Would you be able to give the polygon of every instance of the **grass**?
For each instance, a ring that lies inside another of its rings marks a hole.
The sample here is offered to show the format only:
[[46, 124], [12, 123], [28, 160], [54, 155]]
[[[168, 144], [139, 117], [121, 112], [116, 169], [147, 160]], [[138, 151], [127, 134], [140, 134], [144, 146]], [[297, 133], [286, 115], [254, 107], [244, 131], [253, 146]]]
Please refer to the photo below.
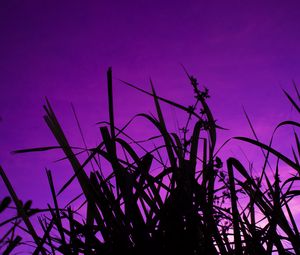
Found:
[[[188, 80], [194, 92], [195, 98], [194, 104], [188, 107], [158, 96], [151, 81], [152, 92], [147, 92], [129, 83], [124, 83], [152, 97], [155, 105], [156, 116], [144, 113], [137, 115], [151, 122], [154, 129], [158, 131], [158, 136], [144, 139], [148, 142], [158, 138], [160, 145], [151, 149], [143, 147], [141, 142], [132, 140], [125, 130], [131, 121], [121, 128], [116, 128], [113, 104], [113, 89], [112, 70], [107, 71], [109, 112], [109, 121], [106, 126], [101, 122], [102, 143], [93, 148], [84, 147], [79, 153], [70, 145], [48, 100], [44, 106], [45, 114], [44, 119], [57, 141], [57, 146], [19, 150], [14, 153], [22, 153], [60, 149], [71, 164], [74, 174], [60, 190], [56, 190], [50, 169], [46, 171], [53, 200], [53, 205], [44, 210], [31, 209], [30, 203], [22, 204], [1, 167], [0, 174], [11, 196], [4, 198], [0, 205], [0, 213], [9, 207], [12, 199], [16, 208], [16, 216], [0, 224], [2, 226], [13, 222], [12, 226], [0, 241], [2, 254], [10, 254], [18, 246], [23, 245], [21, 236], [15, 236], [16, 228], [20, 229], [30, 235], [35, 244], [33, 254], [197, 254], [248, 255], [267, 254], [300, 254], [300, 237], [297, 223], [290, 205], [291, 201], [300, 195], [300, 190], [295, 188], [295, 183], [300, 182], [300, 144], [296, 131], [293, 149], [294, 158], [290, 159], [271, 146], [276, 129], [287, 126], [300, 127], [300, 123], [289, 120], [280, 123], [276, 128], [269, 144], [264, 144], [258, 140], [249, 118], [246, 116], [255, 138], [237, 137], [233, 139], [252, 144], [263, 151], [265, 164], [258, 179], [237, 159], [232, 157], [221, 160], [216, 149], [217, 130], [222, 128], [217, 125], [207, 102], [209, 95], [207, 89], [201, 90], [196, 79], [186, 72]], [[161, 101], [186, 113], [186, 123], [179, 133], [169, 132], [161, 107]], [[60, 194], [67, 191], [69, 186], [74, 180], [78, 181], [82, 193], [65, 206], [60, 208], [58, 201]], [[281, 182], [279, 161], [294, 170], [294, 175]], [[297, 99], [284, 92], [291, 104], [300, 113], [299, 94], [295, 85]], [[278, 161], [273, 176], [266, 174], [271, 157]], [[30, 219], [37, 216], [43, 233], [39, 236]], [[82, 163], [78, 158], [78, 154], [87, 153], [87, 157]], [[92, 164], [93, 172], [86, 171], [88, 164]], [[107, 169], [103, 169], [109, 164], [112, 171], [108, 173]], [[83, 201], [78, 209], [75, 204], [79, 201]], [[77, 215], [84, 210], [83, 219]], [[101, 165], [100, 159], [108, 163]], [[158, 166], [159, 170], [152, 170]]]

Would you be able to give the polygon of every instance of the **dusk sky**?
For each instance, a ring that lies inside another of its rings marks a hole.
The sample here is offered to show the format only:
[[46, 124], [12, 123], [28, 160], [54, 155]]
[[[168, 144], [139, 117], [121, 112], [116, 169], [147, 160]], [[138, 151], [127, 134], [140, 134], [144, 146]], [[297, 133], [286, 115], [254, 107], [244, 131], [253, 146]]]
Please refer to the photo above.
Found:
[[[211, 97], [209, 101], [219, 125], [228, 128], [219, 142], [234, 135], [252, 136], [242, 109], [244, 105], [261, 139], [266, 142], [277, 123], [291, 116], [291, 108], [281, 89], [293, 91], [292, 80], [300, 84], [300, 1], [107, 1], [28, 1], [0, 0], [0, 7], [0, 143], [0, 162], [22, 199], [34, 199], [34, 205], [45, 205], [51, 199], [44, 167], [52, 169], [57, 186], [61, 186], [72, 173], [71, 167], [64, 163], [52, 163], [60, 157], [49, 152], [15, 155], [10, 154], [13, 150], [57, 144], [43, 119], [45, 96], [49, 99], [67, 135], [73, 145], [83, 146], [70, 105], [74, 104], [89, 146], [95, 146], [100, 140], [99, 126], [95, 123], [107, 119], [106, 71], [109, 66], [113, 67], [116, 122], [120, 127], [136, 113], [154, 111], [152, 99], [120, 83], [119, 79], [127, 81], [148, 90], [151, 76], [158, 94], [187, 106], [193, 102], [193, 93], [181, 64], [204, 85], [209, 88]], [[136, 136], [142, 135], [149, 128], [143, 121], [136, 125]], [[7, 192], [0, 181], [1, 198]], [[233, 142], [228, 149], [236, 150]], [[283, 151], [291, 145], [283, 144]]]

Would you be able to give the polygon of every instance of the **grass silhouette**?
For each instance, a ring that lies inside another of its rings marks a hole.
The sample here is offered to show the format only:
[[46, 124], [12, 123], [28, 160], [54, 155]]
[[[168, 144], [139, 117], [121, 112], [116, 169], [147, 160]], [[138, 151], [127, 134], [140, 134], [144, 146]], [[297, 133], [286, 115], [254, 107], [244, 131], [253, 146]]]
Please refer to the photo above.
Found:
[[[84, 148], [78, 153], [70, 145], [49, 102], [46, 100], [44, 119], [57, 141], [58, 146], [20, 150], [14, 153], [21, 153], [59, 149], [63, 151], [74, 171], [73, 175], [60, 190], [56, 190], [50, 169], [46, 171], [54, 203], [45, 210], [30, 208], [30, 201], [24, 204], [19, 199], [1, 167], [0, 174], [11, 196], [4, 198], [0, 205], [0, 213], [9, 207], [12, 199], [16, 208], [16, 216], [0, 224], [0, 226], [13, 222], [12, 226], [0, 241], [2, 254], [10, 254], [18, 246], [22, 244], [22, 238], [14, 234], [16, 229], [20, 228], [31, 236], [35, 244], [33, 254], [176, 254], [225, 254], [229, 255], [286, 254], [300, 254], [300, 239], [298, 226], [289, 203], [300, 194], [294, 183], [300, 182], [299, 172], [300, 142], [295, 132], [295, 139], [296, 148], [293, 152], [294, 158], [290, 159], [272, 147], [273, 136], [279, 127], [289, 126], [300, 127], [300, 123], [290, 120], [280, 123], [276, 128], [269, 144], [263, 144], [258, 140], [248, 116], [246, 115], [256, 139], [241, 137], [232, 138], [255, 145], [263, 150], [265, 163], [259, 178], [255, 178], [242, 164], [238, 159], [231, 157], [222, 161], [219, 157], [216, 149], [217, 129], [223, 129], [217, 125], [207, 102], [208, 89], [200, 90], [197, 79], [186, 73], [195, 95], [195, 103], [188, 107], [158, 96], [151, 81], [152, 92], [147, 92], [129, 83], [123, 83], [153, 97], [157, 117], [144, 113], [137, 115], [148, 120], [159, 133], [156, 137], [145, 138], [146, 142], [158, 138], [163, 144], [150, 150], [143, 147], [139, 141], [132, 140], [126, 133], [126, 128], [131, 122], [120, 128], [115, 127], [112, 86], [112, 72], [110, 68], [107, 73], [109, 112], [109, 123], [100, 127], [102, 142], [95, 148]], [[185, 112], [187, 116], [186, 125], [177, 133], [169, 132], [160, 105], [161, 101]], [[58, 196], [67, 189], [76, 178], [79, 184], [85, 201], [79, 208], [72, 206], [80, 197], [76, 197], [64, 207], [59, 207]], [[277, 163], [273, 178], [265, 173], [271, 156], [295, 170], [295, 174], [282, 182], [279, 177], [280, 169]], [[298, 99], [293, 99], [288, 93], [283, 91], [295, 109], [300, 113], [299, 94], [295, 86]], [[43, 234], [38, 234], [30, 219], [40, 214], [39, 221]], [[105, 176], [99, 158], [109, 162], [112, 172]], [[84, 153], [89, 153], [84, 162], [79, 162], [78, 155]], [[77, 217], [79, 209], [85, 210], [84, 221]], [[92, 161], [94, 168], [89, 174], [84, 170]], [[246, 202], [242, 204], [238, 201], [241, 196], [246, 197]], [[154, 165], [158, 165], [160, 170], [152, 171]]]

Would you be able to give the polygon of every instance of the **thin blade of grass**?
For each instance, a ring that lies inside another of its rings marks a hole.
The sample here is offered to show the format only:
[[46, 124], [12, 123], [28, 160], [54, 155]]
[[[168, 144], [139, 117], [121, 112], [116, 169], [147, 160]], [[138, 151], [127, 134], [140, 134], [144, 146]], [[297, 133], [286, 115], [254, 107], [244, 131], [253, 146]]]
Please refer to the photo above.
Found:
[[[0, 175], [7, 188], [10, 195], [16, 206], [18, 212], [21, 216], [26, 226], [28, 231], [37, 245], [39, 245], [40, 241], [38, 236], [29, 218], [24, 209], [22, 204], [17, 195], [12, 185], [6, 175], [2, 167], [0, 165]], [[46, 255], [45, 251], [43, 250], [42, 249], [42, 254]]]
[[249, 138], [243, 137], [234, 137], [234, 139], [241, 140], [257, 146], [262, 148], [270, 152], [274, 155], [279, 158], [284, 162], [296, 170], [300, 173], [300, 167], [291, 160], [276, 150], [269, 146], [255, 140]]

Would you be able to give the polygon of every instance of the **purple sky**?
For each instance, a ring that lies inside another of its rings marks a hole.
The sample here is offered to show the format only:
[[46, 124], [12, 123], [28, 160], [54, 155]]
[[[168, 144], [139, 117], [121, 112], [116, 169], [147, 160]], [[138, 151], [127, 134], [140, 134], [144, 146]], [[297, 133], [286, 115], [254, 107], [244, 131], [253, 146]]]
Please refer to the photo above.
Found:
[[[50, 198], [44, 167], [52, 168], [56, 184], [61, 185], [72, 172], [68, 164], [52, 162], [58, 158], [51, 153], [11, 155], [11, 150], [50, 145], [56, 145], [51, 133], [43, 120], [43, 105], [45, 95], [49, 98], [68, 136], [74, 145], [82, 145], [70, 105], [71, 101], [75, 106], [88, 143], [92, 147], [99, 141], [99, 131], [95, 123], [107, 119], [106, 83], [106, 71], [109, 66], [113, 67], [117, 125], [122, 125], [134, 114], [153, 109], [152, 100], [121, 84], [117, 79], [122, 79], [149, 90], [149, 76], [153, 79], [158, 94], [186, 105], [191, 104], [193, 94], [180, 64], [184, 64], [188, 70], [210, 89], [211, 98], [209, 102], [220, 125], [231, 129], [220, 138], [224, 139], [233, 135], [252, 135], [242, 112], [242, 105], [246, 108], [260, 137], [266, 142], [276, 122], [291, 116], [291, 109], [280, 88], [292, 91], [292, 79], [300, 83], [300, 1], [294, 1], [52, 1], [27, 1], [1, 0], [0, 5], [0, 117], [0, 163], [6, 171], [21, 197], [34, 200], [34, 205], [45, 205]], [[143, 135], [144, 122], [140, 122], [137, 135]], [[0, 181], [0, 195], [6, 194]]]

